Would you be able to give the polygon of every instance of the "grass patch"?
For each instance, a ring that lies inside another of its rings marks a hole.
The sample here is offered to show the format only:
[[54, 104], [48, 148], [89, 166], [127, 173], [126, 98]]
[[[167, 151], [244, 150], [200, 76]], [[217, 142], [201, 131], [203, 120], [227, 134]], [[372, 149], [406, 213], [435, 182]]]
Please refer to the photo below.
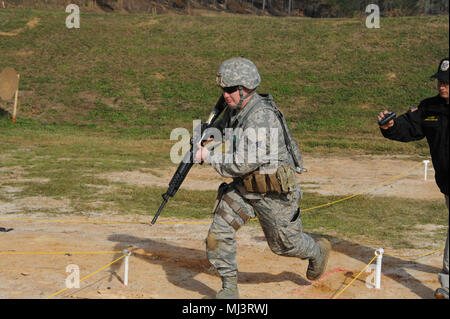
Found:
[[[381, 29], [366, 29], [363, 19], [324, 19], [223, 16], [210, 17], [163, 15], [154, 17], [142, 14], [128, 15], [116, 14], [82, 13], [80, 30], [64, 28], [66, 13], [49, 10], [8, 9], [0, 12], [1, 29], [5, 31], [21, 26], [28, 20], [37, 17], [41, 20], [38, 25], [13, 37], [2, 37], [0, 44], [0, 70], [7, 66], [14, 67], [21, 75], [21, 90], [28, 92], [21, 100], [18, 122], [38, 130], [44, 125], [53, 125], [54, 131], [66, 130], [68, 126], [78, 130], [89, 130], [138, 138], [148, 137], [166, 139], [174, 127], [191, 127], [193, 119], [205, 119], [220, 93], [214, 83], [215, 71], [223, 60], [235, 56], [244, 55], [256, 63], [262, 76], [261, 92], [270, 92], [286, 116], [294, 134], [307, 150], [329, 148], [331, 152], [350, 149], [371, 153], [381, 151], [382, 142], [372, 146], [371, 139], [380, 135], [376, 127], [376, 114], [386, 108], [400, 114], [423, 99], [437, 93], [428, 75], [435, 73], [435, 65], [448, 51], [448, 16], [381, 18]], [[404, 153], [418, 150], [426, 152], [426, 145], [422, 143], [417, 147], [405, 147], [398, 143], [388, 145], [391, 152]], [[343, 137], [341, 141], [324, 142], [322, 137], [331, 135]], [[11, 128], [0, 122], [0, 132]], [[355, 142], [355, 136], [367, 143]]]
[[[448, 224], [448, 216], [444, 200], [430, 201], [403, 199], [396, 198], [389, 201], [389, 205], [386, 206], [385, 198], [373, 196], [359, 196], [349, 200], [326, 207], [304, 212], [302, 218], [306, 232], [318, 230], [323, 233], [337, 234], [339, 238], [367, 241], [372, 241], [386, 247], [386, 245], [397, 248], [433, 248], [433, 241], [439, 245], [445, 242], [446, 234], [446, 228]], [[344, 197], [334, 196], [321, 196], [314, 193], [306, 193], [299, 206], [304, 209], [334, 201]], [[420, 232], [417, 228], [427, 224], [446, 226], [442, 230], [429, 233]]]

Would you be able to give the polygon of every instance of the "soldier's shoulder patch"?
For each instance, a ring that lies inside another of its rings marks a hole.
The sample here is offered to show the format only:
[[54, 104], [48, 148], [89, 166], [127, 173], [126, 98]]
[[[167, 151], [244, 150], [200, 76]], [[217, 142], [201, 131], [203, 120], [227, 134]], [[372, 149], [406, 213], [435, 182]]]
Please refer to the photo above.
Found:
[[418, 110], [418, 106], [413, 106], [415, 107], [411, 107], [410, 110], [412, 112], [414, 112]]

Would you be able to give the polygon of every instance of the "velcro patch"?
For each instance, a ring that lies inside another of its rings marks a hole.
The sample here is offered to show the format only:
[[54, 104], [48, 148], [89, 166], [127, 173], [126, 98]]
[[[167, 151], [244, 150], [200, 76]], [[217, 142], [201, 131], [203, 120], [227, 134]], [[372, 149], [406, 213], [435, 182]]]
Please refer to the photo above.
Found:
[[435, 116], [430, 116], [426, 118], [425, 117], [424, 121], [431, 121], [435, 122], [433, 121], [438, 121], [438, 118]]

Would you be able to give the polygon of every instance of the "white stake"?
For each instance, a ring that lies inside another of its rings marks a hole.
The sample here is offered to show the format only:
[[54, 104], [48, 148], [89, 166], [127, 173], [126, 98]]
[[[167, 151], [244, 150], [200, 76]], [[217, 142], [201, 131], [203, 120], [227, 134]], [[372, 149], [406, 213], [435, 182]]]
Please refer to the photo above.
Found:
[[382, 259], [384, 251], [383, 248], [380, 248], [375, 251], [375, 255], [377, 256], [376, 272], [375, 277], [375, 288], [380, 289], [381, 285], [381, 277]]
[[423, 163], [425, 164], [424, 167], [424, 181], [427, 181], [427, 173], [429, 160], [424, 160]]
[[132, 253], [125, 249], [124, 248], [123, 253], [125, 256], [124, 274], [124, 285], [127, 286], [128, 284], [128, 279], [129, 261], [129, 257], [131, 254]]

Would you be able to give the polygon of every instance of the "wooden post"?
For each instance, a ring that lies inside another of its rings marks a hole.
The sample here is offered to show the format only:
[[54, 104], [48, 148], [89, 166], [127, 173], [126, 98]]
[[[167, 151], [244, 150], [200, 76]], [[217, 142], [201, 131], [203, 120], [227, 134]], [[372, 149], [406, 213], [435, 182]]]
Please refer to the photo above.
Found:
[[[19, 84], [18, 87], [15, 93], [15, 98], [13, 112], [12, 118], [12, 122], [15, 123], [16, 121], [17, 106], [18, 98], [19, 88]], [[18, 81], [18, 83], [20, 79], [20, 75], [18, 74], [17, 73]]]

